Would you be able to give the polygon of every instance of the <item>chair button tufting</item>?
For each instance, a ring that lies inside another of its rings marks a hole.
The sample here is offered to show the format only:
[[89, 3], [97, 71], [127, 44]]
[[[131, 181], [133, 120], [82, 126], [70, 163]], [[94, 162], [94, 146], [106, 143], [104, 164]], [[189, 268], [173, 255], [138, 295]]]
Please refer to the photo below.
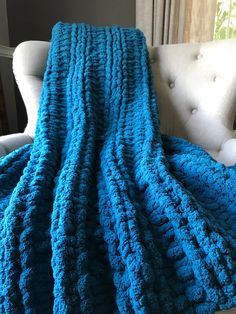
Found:
[[217, 81], [219, 77], [216, 75], [214, 76], [213, 77], [213, 81], [216, 82]]
[[153, 58], [151, 58], [150, 61], [151, 64], [153, 64], [157, 61]]
[[199, 60], [203, 58], [203, 56], [200, 52], [196, 57], [197, 60]]
[[196, 114], [197, 110], [197, 108], [193, 108], [191, 112], [192, 114]]
[[169, 85], [169, 86], [171, 89], [175, 87], [175, 86], [174, 82], [170, 82]]

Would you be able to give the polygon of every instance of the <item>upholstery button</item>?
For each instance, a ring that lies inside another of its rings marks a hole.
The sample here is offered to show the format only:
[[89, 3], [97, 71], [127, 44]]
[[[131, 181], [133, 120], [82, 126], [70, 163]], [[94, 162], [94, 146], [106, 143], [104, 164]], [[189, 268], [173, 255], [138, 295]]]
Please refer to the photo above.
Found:
[[193, 108], [191, 112], [193, 114], [195, 114], [197, 112], [197, 108]]
[[151, 60], [150, 58], [150, 63], [153, 64], [157, 61], [153, 58]]
[[175, 87], [175, 86], [174, 82], [170, 82], [169, 85], [169, 86], [171, 89]]
[[213, 77], [213, 81], [216, 82], [217, 81], [219, 77], [216, 75], [214, 76]]
[[203, 58], [203, 56], [200, 52], [196, 57], [197, 60], [199, 60]]

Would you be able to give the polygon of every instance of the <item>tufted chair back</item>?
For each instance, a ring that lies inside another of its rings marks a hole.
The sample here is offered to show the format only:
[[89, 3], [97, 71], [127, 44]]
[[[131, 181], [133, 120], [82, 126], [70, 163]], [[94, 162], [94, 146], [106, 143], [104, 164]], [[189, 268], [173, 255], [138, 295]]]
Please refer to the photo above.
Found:
[[[210, 42], [206, 43], [166, 45], [149, 49], [154, 76], [161, 123], [161, 131], [166, 134], [184, 138], [202, 147], [211, 154], [213, 158], [227, 165], [232, 165], [236, 163], [236, 59], [236, 40], [223, 40], [225, 41]], [[14, 52], [13, 67], [15, 77], [27, 109], [28, 123], [25, 133], [33, 137], [36, 123], [39, 99], [49, 46], [49, 42], [29, 41], [19, 45]]]
[[202, 147], [211, 154], [213, 158], [228, 165], [236, 164], [236, 70], [236, 40], [225, 40], [214, 42], [170, 45], [166, 45], [155, 48], [150, 48], [150, 54], [152, 62], [160, 114], [161, 131], [166, 134], [184, 138]]

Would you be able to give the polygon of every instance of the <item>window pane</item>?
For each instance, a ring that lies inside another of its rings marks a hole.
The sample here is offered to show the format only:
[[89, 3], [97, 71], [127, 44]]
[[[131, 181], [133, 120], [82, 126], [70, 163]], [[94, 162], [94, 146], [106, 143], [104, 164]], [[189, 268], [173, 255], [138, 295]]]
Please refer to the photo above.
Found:
[[214, 37], [216, 40], [232, 38], [236, 38], [236, 0], [218, 0], [217, 2], [217, 6], [215, 22]]

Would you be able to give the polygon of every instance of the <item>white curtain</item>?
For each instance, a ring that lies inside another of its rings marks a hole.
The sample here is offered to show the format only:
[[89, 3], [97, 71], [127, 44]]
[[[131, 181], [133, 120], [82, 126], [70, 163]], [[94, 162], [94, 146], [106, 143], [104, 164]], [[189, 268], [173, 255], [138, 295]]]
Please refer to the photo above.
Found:
[[157, 45], [199, 41], [213, 40], [214, 22], [217, 0], [136, 0], [136, 26], [142, 30], [146, 37], [148, 45], [157, 46]]
[[154, 0], [153, 8], [154, 12], [153, 23], [154, 21], [153, 30], [153, 40], [152, 44], [155, 46], [162, 44], [170, 44], [183, 41], [184, 27], [184, 22], [185, 4], [186, 0]]

